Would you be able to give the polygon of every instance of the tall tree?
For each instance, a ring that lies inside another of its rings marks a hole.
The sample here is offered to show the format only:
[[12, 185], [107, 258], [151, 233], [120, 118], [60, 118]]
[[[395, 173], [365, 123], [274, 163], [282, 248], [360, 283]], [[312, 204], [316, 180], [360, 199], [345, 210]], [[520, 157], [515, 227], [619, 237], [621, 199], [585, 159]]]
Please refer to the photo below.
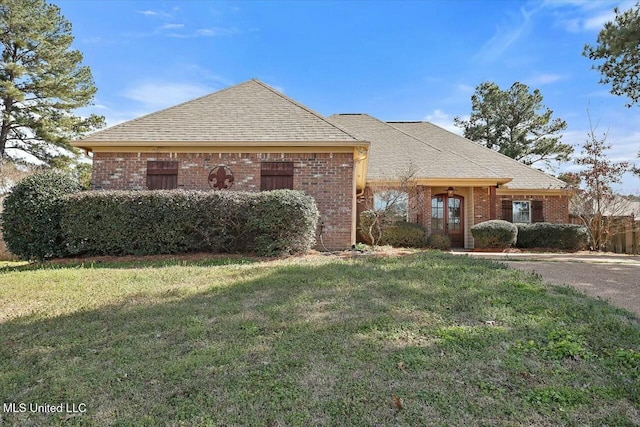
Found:
[[599, 138], [596, 136], [594, 128], [590, 125], [590, 131], [586, 142], [583, 147], [581, 155], [574, 162], [584, 168], [578, 174], [582, 181], [584, 188], [576, 193], [572, 202], [573, 208], [586, 226], [589, 231], [593, 248], [599, 250], [606, 250], [612, 236], [616, 234], [618, 224], [612, 218], [624, 215], [628, 207], [628, 203], [621, 197], [614, 193], [613, 184], [620, 183], [623, 175], [630, 167], [629, 162], [617, 162], [608, 159], [606, 153], [612, 146], [606, 143], [607, 134]]
[[600, 83], [612, 85], [611, 92], [616, 95], [626, 95], [631, 101], [626, 104], [628, 108], [640, 101], [640, 1], [629, 10], [622, 12], [617, 8], [614, 9], [615, 15], [615, 20], [606, 23], [600, 32], [595, 46], [585, 45], [583, 55], [593, 60], [605, 60], [601, 64], [594, 66], [602, 75]]
[[558, 118], [552, 119], [553, 111], [542, 105], [543, 97], [537, 88], [531, 93], [527, 85], [516, 82], [507, 90], [503, 91], [495, 83], [487, 82], [478, 85], [472, 97], [472, 112], [468, 121], [457, 116], [454, 120], [455, 125], [464, 129], [464, 136], [483, 145], [524, 163], [530, 165], [538, 162], [567, 161], [573, 150], [572, 146], [561, 143], [560, 131], [566, 129], [568, 123]]
[[48, 4], [43, 0], [0, 0], [0, 161], [20, 157], [27, 153], [46, 163], [61, 153], [61, 149], [73, 151], [69, 144], [70, 140], [86, 132], [104, 126], [104, 117], [93, 115], [83, 117], [73, 114], [76, 109], [91, 105], [96, 91], [90, 69], [81, 64], [83, 58], [81, 52], [70, 48], [73, 41], [70, 22], [65, 19], [57, 6]]

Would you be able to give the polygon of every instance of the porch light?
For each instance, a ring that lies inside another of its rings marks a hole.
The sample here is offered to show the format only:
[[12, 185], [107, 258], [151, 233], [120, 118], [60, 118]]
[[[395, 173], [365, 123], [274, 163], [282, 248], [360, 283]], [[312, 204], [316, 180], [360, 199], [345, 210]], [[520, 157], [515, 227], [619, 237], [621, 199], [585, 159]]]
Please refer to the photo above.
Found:
[[447, 192], [447, 196], [449, 197], [453, 197], [455, 192], [455, 189], [452, 187], [448, 187]]

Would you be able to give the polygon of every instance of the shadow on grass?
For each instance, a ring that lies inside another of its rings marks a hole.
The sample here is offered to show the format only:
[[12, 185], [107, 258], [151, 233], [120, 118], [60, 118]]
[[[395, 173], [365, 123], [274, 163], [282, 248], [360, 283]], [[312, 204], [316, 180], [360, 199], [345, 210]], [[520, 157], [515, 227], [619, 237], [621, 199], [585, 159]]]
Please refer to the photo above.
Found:
[[[630, 314], [565, 289], [558, 293], [534, 278], [494, 263], [432, 254], [423, 254], [400, 258], [367, 259], [278, 266], [259, 276], [248, 275], [231, 283], [187, 298], [168, 292], [153, 303], [134, 301], [51, 319], [20, 318], [0, 324], [0, 399], [4, 402], [18, 402], [86, 404], [87, 414], [0, 414], [0, 421], [25, 425], [187, 424], [192, 425], [390, 425], [461, 424], [544, 424], [563, 423], [610, 424], [614, 421], [638, 422], [638, 362], [634, 359], [640, 339], [640, 330], [629, 323]], [[552, 358], [543, 352], [552, 331], [563, 330], [568, 342], [588, 348], [589, 356]], [[614, 355], [621, 348], [629, 355], [622, 363]]]
[[77, 258], [67, 260], [59, 259], [41, 262], [23, 263], [19, 265], [8, 265], [0, 267], [0, 273], [7, 272], [14, 272], [44, 270], [51, 270], [73, 268], [117, 268], [121, 269], [136, 268], [159, 268], [175, 266], [193, 266], [200, 267], [234, 265], [245, 265], [260, 262], [266, 259], [252, 256], [228, 254], [219, 255], [213, 254], [208, 256], [204, 255], [194, 259], [186, 258], [180, 255], [173, 257], [171, 255], [163, 256], [162, 259], [153, 259], [153, 257], [133, 257], [127, 256], [120, 259], [117, 257], [100, 257], [83, 259]]

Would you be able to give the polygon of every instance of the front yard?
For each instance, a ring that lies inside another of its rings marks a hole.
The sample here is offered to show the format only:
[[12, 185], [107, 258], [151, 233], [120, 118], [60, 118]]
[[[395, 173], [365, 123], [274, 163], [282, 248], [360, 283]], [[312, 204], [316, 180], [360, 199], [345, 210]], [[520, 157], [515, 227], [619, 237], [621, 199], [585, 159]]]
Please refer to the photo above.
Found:
[[[0, 271], [0, 425], [376, 425], [640, 425], [640, 321], [633, 315], [567, 289], [545, 285], [538, 278], [491, 262], [428, 252], [401, 257], [365, 257], [351, 260], [325, 256], [269, 261], [235, 258], [206, 261], [181, 261], [26, 266], [8, 263]], [[9, 404], [69, 405], [63, 413], [9, 413]]]

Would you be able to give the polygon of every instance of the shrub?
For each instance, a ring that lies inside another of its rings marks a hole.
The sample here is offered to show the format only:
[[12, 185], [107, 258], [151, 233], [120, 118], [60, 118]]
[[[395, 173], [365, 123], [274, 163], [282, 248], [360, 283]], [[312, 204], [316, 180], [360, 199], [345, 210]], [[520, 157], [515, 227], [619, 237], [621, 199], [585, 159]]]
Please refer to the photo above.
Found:
[[[371, 210], [366, 210], [361, 213], [359, 219], [359, 228], [360, 234], [364, 242], [370, 245], [379, 244], [382, 233], [383, 225], [381, 225], [381, 219], [375, 211]], [[377, 224], [373, 223], [377, 220]]]
[[585, 249], [588, 246], [589, 236], [587, 228], [583, 226], [575, 224], [555, 224], [542, 222], [531, 224], [523, 224], [517, 225], [518, 229], [517, 246], [521, 248], [547, 248], [576, 251]]
[[66, 197], [61, 221], [67, 253], [75, 255], [147, 255], [167, 253], [180, 253], [197, 251], [230, 252], [253, 250], [262, 255], [303, 252], [309, 250], [315, 241], [315, 232], [318, 214], [314, 199], [296, 191], [283, 190], [262, 193], [181, 191], [105, 191], [74, 194]]
[[425, 245], [427, 229], [420, 225], [404, 221], [397, 221], [391, 225], [383, 227], [380, 245], [388, 245], [396, 247], [424, 247]]
[[313, 198], [301, 192], [288, 190], [276, 190], [254, 194], [250, 206], [250, 215], [248, 219], [247, 228], [252, 238], [254, 251], [259, 255], [267, 256], [308, 252], [316, 242], [316, 230], [319, 214], [316, 204]]
[[428, 248], [446, 251], [451, 249], [451, 240], [448, 235], [439, 233], [432, 233], [428, 238], [426, 244]]
[[503, 249], [515, 245], [517, 240], [518, 230], [517, 226], [510, 222], [502, 220], [489, 220], [491, 221], [482, 222], [471, 227], [471, 232], [474, 238], [476, 248], [498, 248]]
[[4, 200], [2, 218], [3, 237], [8, 249], [14, 254], [23, 259], [43, 259], [56, 256], [64, 256], [64, 252], [60, 228], [60, 221], [61, 197], [66, 194], [79, 191], [79, 184], [67, 174], [51, 170], [47, 170], [27, 177], [18, 182]]

